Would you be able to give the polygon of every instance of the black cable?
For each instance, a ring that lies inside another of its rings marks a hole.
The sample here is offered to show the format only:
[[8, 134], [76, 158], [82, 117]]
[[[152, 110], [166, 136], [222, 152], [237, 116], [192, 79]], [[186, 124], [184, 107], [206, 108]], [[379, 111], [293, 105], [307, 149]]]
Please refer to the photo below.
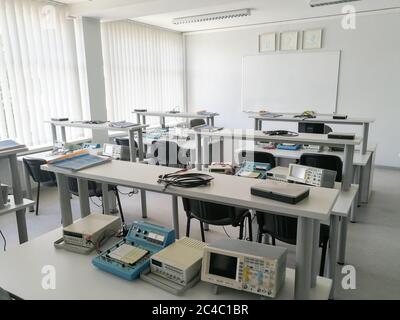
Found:
[[3, 250], [6, 251], [6, 246], [7, 244], [6, 239], [2, 231], [0, 229], [0, 235], [2, 236], [4, 243], [4, 245]]
[[232, 238], [231, 237], [227, 232], [224, 226], [222, 226], [223, 229], [225, 233], [228, 237], [228, 238]]
[[279, 136], [292, 137], [299, 136], [299, 133], [291, 131], [283, 130], [275, 130], [271, 131], [263, 131], [264, 134], [271, 136]]
[[212, 176], [205, 174], [196, 172], [182, 173], [187, 171], [185, 168], [184, 170], [180, 170], [173, 173], [162, 175], [159, 176], [158, 183], [165, 185], [164, 191], [168, 186], [172, 186], [186, 188], [191, 188], [208, 185], [214, 178]]

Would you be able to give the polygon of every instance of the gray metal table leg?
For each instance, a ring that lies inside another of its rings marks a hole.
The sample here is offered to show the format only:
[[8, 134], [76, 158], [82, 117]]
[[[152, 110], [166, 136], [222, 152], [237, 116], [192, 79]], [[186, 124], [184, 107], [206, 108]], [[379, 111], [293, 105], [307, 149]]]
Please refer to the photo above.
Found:
[[[25, 186], [26, 194], [26, 198], [32, 200], [33, 200], [32, 189], [31, 185], [31, 181], [29, 173], [27, 167], [23, 161], [22, 163], [24, 175]], [[33, 205], [29, 207], [29, 211], [32, 212], [36, 211], [34, 205]]]
[[61, 132], [62, 142], [66, 143], [67, 139], [66, 141], [66, 128], [63, 126], [61, 126]]
[[[13, 193], [15, 204], [23, 204], [23, 196], [19, 174], [18, 167], [17, 159], [16, 154], [9, 156], [9, 160], [11, 172], [12, 184], [13, 189]], [[26, 221], [26, 208], [21, 210], [16, 211], [16, 216], [18, 231], [20, 245], [21, 244], [28, 241], [28, 237]]]
[[135, 137], [134, 131], [133, 130], [129, 130], [129, 136], [130, 154], [130, 161], [132, 162], [136, 162], [136, 158], [137, 150], [134, 137]]
[[258, 120], [256, 117], [254, 120], [254, 129], [257, 131], [259, 127], [258, 126]]
[[331, 291], [330, 298], [334, 298], [335, 289], [336, 281], [337, 257], [338, 242], [339, 220], [339, 216], [333, 215], [332, 214], [330, 218], [330, 222], [329, 255], [329, 264], [328, 273], [329, 277], [332, 281], [332, 287]]
[[160, 117], [160, 120], [161, 128], [165, 128], [165, 117]]
[[195, 137], [196, 141], [196, 158], [197, 156], [196, 163], [196, 168], [198, 171], [202, 171], [202, 142], [201, 135], [200, 133], [196, 133]]
[[81, 217], [83, 218], [89, 215], [91, 211], [90, 209], [89, 198], [88, 185], [88, 181], [84, 179], [77, 178], [78, 185], [79, 199], [80, 205]]
[[358, 203], [357, 198], [358, 200], [358, 195], [356, 195], [355, 199], [352, 205], [352, 207], [350, 213], [350, 220], [353, 224], [354, 223], [357, 221], [357, 209]]
[[296, 257], [295, 285], [295, 294], [294, 296], [296, 300], [306, 300], [310, 298], [311, 271], [312, 267], [312, 260], [313, 242], [314, 238], [313, 236], [314, 226], [313, 219], [302, 217], [298, 218], [297, 234]]
[[339, 234], [339, 238], [338, 255], [337, 262], [342, 265], [345, 263], [346, 246], [347, 240], [348, 220], [348, 218], [346, 217], [341, 217], [340, 224]]
[[213, 128], [215, 124], [215, 120], [214, 116], [212, 117], [211, 118], [211, 126], [213, 126]]
[[140, 114], [136, 114], [137, 122], [139, 124], [141, 124], [141, 115]]
[[178, 197], [176, 196], [172, 196], [172, 204], [173, 222], [173, 226], [175, 231], [176, 239], [178, 239], [180, 238], [179, 225], [179, 221], [178, 202]]
[[319, 273], [319, 248], [320, 228], [320, 221], [316, 220], [314, 220], [313, 227], [314, 232], [313, 233], [313, 242], [312, 261], [311, 288], [312, 288], [316, 287], [317, 281], [317, 277]]
[[344, 156], [343, 166], [342, 183], [342, 189], [343, 191], [347, 191], [350, 189], [352, 181], [353, 175], [353, 165], [354, 149], [354, 145], [345, 145]]
[[110, 214], [110, 202], [109, 195], [108, 184], [104, 183], [102, 183], [102, 202], [103, 206], [104, 214]]
[[56, 144], [57, 140], [57, 130], [55, 125], [53, 124], [51, 124], [52, 137], [53, 143], [53, 148]]
[[369, 127], [369, 123], [364, 123], [363, 126], [363, 138], [361, 150], [361, 154], [366, 154], [366, 153], [368, 149], [368, 145]]
[[148, 217], [147, 214], [147, 206], [146, 191], [141, 189], [140, 192], [141, 198], [142, 214], [142, 218], [146, 219]]
[[139, 156], [139, 160], [140, 162], [143, 161], [144, 157], [144, 154], [143, 133], [142, 129], [139, 129], [138, 132], [138, 143], [139, 151], [138, 149]]
[[59, 173], [56, 173], [57, 182], [58, 188], [58, 192], [60, 205], [62, 221], [63, 227], [65, 227], [72, 224], [73, 222], [73, 218], [71, 209], [70, 196], [68, 184], [68, 180], [67, 176], [64, 175]]

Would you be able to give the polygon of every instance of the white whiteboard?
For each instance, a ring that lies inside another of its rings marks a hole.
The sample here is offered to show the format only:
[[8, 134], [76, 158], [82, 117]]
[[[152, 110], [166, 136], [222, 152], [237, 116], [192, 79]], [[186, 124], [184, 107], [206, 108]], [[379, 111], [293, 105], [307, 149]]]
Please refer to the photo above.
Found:
[[243, 57], [242, 94], [242, 111], [256, 111], [264, 110], [275, 112], [300, 113], [306, 110], [312, 110], [322, 114], [331, 114], [336, 112], [337, 96], [340, 62], [340, 51], [330, 52], [294, 53], [266, 54]]

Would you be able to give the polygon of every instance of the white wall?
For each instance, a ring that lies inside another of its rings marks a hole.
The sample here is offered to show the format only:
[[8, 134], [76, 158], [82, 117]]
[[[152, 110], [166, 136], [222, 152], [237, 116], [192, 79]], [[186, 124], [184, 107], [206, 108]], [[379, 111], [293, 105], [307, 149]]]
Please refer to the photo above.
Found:
[[[344, 30], [341, 26], [341, 19], [337, 18], [283, 25], [275, 25], [208, 33], [186, 35], [188, 96], [189, 111], [198, 108], [212, 110], [221, 114], [216, 121], [217, 125], [235, 128], [252, 128], [253, 124], [241, 110], [241, 93], [242, 59], [243, 55], [258, 54], [258, 35], [264, 32], [296, 30], [302, 30], [320, 27], [324, 29], [323, 50], [342, 50], [338, 105], [338, 112], [351, 116], [372, 117], [377, 119], [370, 129], [370, 143], [378, 143], [377, 164], [400, 167], [400, 132], [400, 38], [397, 33], [400, 28], [400, 12], [358, 16], [356, 30]], [[293, 129], [290, 125], [268, 124], [271, 129], [277, 126]], [[335, 128], [339, 130], [349, 130], [349, 127]], [[361, 134], [361, 130], [357, 130], [357, 133]], [[356, 130], [353, 126], [352, 131]]]

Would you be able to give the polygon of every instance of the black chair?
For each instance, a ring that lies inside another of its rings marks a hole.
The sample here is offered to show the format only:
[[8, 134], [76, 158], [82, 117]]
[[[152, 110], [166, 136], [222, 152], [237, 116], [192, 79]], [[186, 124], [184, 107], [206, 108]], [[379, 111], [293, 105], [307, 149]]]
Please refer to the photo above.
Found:
[[277, 165], [276, 164], [275, 157], [270, 153], [266, 152], [256, 151], [250, 151], [242, 150], [239, 154], [239, 162], [240, 164], [247, 160], [262, 163], [269, 163], [272, 169], [273, 168]]
[[36, 211], [37, 216], [39, 212], [39, 206], [40, 192], [41, 184], [56, 185], [56, 177], [54, 173], [41, 170], [40, 166], [47, 163], [46, 161], [41, 159], [30, 159], [24, 158], [23, 161], [25, 167], [35, 183], [37, 183], [37, 188]]
[[324, 134], [327, 134], [332, 132], [333, 130], [330, 126], [326, 125], [324, 125]]
[[314, 167], [323, 169], [332, 170], [337, 172], [336, 179], [337, 183], [342, 181], [342, 177], [343, 163], [340, 157], [334, 155], [318, 154], [308, 153], [304, 153], [300, 158], [299, 163], [302, 165]]
[[190, 128], [193, 128], [201, 125], [205, 125], [206, 123], [204, 119], [192, 119], [190, 122]]
[[152, 149], [152, 154], [151, 158], [153, 163], [157, 165], [172, 167], [176, 167], [178, 168], [183, 167], [188, 164], [182, 161], [184, 159], [188, 159], [188, 150], [181, 149], [176, 142], [172, 141], [162, 140], [157, 141], [153, 142]]
[[187, 217], [187, 221], [186, 236], [189, 237], [190, 233], [191, 220], [195, 219], [199, 220], [200, 224], [202, 241], [205, 242], [204, 223], [211, 225], [224, 226], [232, 225], [231, 226], [240, 228], [239, 235], [239, 239], [243, 239], [245, 223], [246, 217], [248, 220], [248, 224], [249, 240], [252, 241], [252, 221], [250, 211], [245, 209], [241, 209], [229, 206], [184, 198], [182, 198], [183, 204]]
[[[102, 186], [101, 184], [94, 181], [88, 181], [88, 187], [89, 197], [103, 197]], [[122, 208], [121, 202], [117, 186], [113, 185], [108, 185], [108, 190], [114, 192], [117, 200], [120, 213], [121, 217], [122, 223], [125, 224], [125, 221], [123, 213]], [[69, 192], [75, 196], [79, 196], [78, 183], [76, 178], [69, 177], [68, 180]], [[104, 212], [104, 205], [103, 207], [103, 214]]]
[[[297, 219], [295, 218], [276, 215], [275, 214], [256, 212], [257, 220], [259, 228], [258, 235], [258, 241], [261, 242], [262, 234], [269, 234], [272, 238], [272, 244], [275, 245], [275, 239], [294, 245], [296, 244], [297, 234]], [[333, 155], [317, 154], [307, 153], [302, 155], [299, 162], [302, 165], [310, 166], [335, 171], [337, 172], [336, 181], [341, 183], [342, 179], [342, 171], [343, 165], [342, 160], [338, 157]], [[326, 253], [328, 244], [330, 231], [329, 226], [321, 224], [320, 227], [320, 235], [319, 244], [322, 249], [320, 270], [320, 274], [322, 277], [324, 270]]]
[[[257, 221], [259, 228], [257, 237], [257, 241], [261, 244], [263, 234], [271, 235], [272, 241], [272, 245], [276, 245], [276, 239], [281, 241], [292, 245], [296, 245], [297, 239], [297, 218], [282, 216], [268, 213], [258, 212], [256, 214]], [[325, 265], [325, 261], [329, 238], [329, 226], [322, 224], [320, 226], [320, 232], [319, 245], [322, 249], [319, 275], [323, 277]]]

